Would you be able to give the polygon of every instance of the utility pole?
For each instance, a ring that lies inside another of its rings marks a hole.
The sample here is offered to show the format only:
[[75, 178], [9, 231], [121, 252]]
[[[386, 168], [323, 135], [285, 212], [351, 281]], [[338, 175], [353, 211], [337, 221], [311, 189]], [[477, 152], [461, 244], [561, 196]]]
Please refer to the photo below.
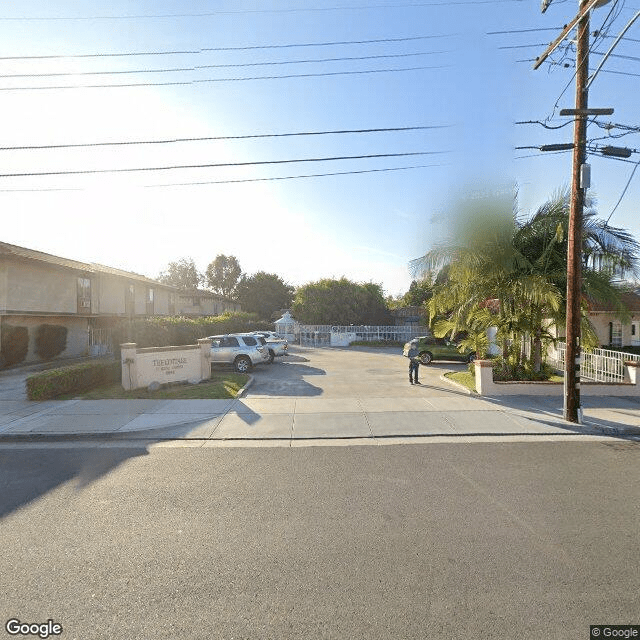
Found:
[[577, 41], [575, 110], [564, 110], [575, 116], [574, 127], [572, 178], [567, 256], [566, 342], [564, 381], [564, 420], [576, 423], [581, 422], [580, 396], [580, 362], [581, 344], [582, 236], [585, 193], [589, 185], [588, 168], [585, 163], [586, 157], [586, 128], [588, 115], [602, 110], [588, 110], [589, 39], [590, 12], [592, 8], [606, 4], [607, 0], [580, 0], [579, 13], [562, 31], [558, 37], [536, 61], [533, 69], [537, 69], [548, 56], [567, 36], [577, 24]]
[[564, 382], [564, 420], [576, 423], [581, 422], [580, 393], [581, 322], [582, 244], [583, 215], [586, 189], [588, 185], [582, 182], [582, 173], [586, 158], [586, 133], [588, 101], [587, 83], [589, 70], [589, 38], [590, 12], [585, 12], [577, 27], [576, 84], [575, 103], [574, 140], [570, 212], [568, 234], [567, 263], [566, 339]]

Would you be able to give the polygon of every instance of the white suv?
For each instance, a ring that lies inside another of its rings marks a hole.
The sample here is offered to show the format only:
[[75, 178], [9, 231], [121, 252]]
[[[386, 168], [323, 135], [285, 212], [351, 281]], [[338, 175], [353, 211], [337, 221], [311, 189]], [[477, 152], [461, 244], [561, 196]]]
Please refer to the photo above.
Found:
[[247, 373], [254, 365], [269, 361], [270, 357], [265, 341], [262, 336], [240, 333], [207, 337], [212, 341], [211, 350], [211, 364], [232, 364], [238, 373]]

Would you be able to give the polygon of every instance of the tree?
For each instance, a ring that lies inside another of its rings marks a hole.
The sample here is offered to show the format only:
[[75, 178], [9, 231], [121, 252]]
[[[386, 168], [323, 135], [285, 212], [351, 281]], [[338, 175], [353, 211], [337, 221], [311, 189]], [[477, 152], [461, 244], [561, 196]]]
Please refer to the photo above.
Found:
[[385, 301], [381, 286], [373, 283], [361, 284], [355, 283], [343, 277], [339, 280], [331, 279], [323, 279], [317, 282], [310, 283], [298, 289], [292, 307], [293, 314], [299, 321], [308, 324], [353, 325], [385, 325], [391, 323], [391, 317]]
[[426, 276], [421, 279], [412, 281], [409, 288], [408, 292], [403, 295], [403, 304], [406, 306], [423, 306], [432, 296], [435, 283], [434, 278], [432, 274], [426, 274]]
[[242, 275], [242, 271], [237, 259], [233, 256], [227, 256], [220, 254], [207, 267], [205, 273], [207, 287], [213, 292], [227, 298], [235, 299], [237, 285]]
[[244, 311], [255, 313], [262, 319], [272, 319], [273, 313], [289, 307], [293, 298], [294, 288], [283, 281], [279, 276], [261, 271], [249, 277], [243, 275], [237, 286], [237, 299]]
[[192, 258], [183, 258], [175, 262], [170, 262], [166, 270], [159, 275], [158, 279], [160, 282], [178, 287], [182, 289], [197, 289], [200, 284], [203, 280], [203, 276], [198, 271]]
[[[543, 340], [552, 338], [548, 331], [550, 318], [558, 326], [563, 326], [566, 288], [566, 248], [565, 231], [568, 225], [569, 205], [567, 193], [560, 192], [536, 211], [530, 218], [519, 216], [516, 207], [509, 213], [473, 203], [465, 203], [453, 237], [413, 262], [414, 270], [430, 270], [448, 266], [447, 280], [435, 288], [429, 307], [432, 314], [444, 314], [456, 331], [479, 327], [480, 315], [488, 300], [497, 301], [495, 323], [503, 343], [503, 355], [507, 356], [506, 345], [509, 338], [514, 346], [511, 356], [519, 363], [522, 356], [520, 347], [526, 336], [531, 342], [531, 367], [538, 372], [541, 365]], [[610, 227], [596, 217], [592, 206], [585, 212], [583, 238], [583, 295], [598, 300], [617, 301], [620, 314], [624, 312], [620, 296], [621, 290], [613, 280], [614, 270], [622, 268], [636, 274], [638, 244], [627, 231]], [[585, 312], [583, 316], [583, 344], [588, 345], [590, 337], [594, 335]]]

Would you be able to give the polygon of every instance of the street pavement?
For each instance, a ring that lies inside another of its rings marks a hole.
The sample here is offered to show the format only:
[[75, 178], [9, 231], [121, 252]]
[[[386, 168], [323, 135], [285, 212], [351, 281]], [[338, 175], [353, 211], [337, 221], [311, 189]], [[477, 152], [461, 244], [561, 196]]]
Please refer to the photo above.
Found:
[[377, 444], [471, 437], [571, 437], [609, 435], [640, 438], [640, 404], [636, 398], [583, 397], [584, 424], [576, 425], [562, 420], [562, 398], [523, 396], [500, 398], [479, 397], [443, 378], [445, 371], [462, 370], [466, 364], [440, 363], [420, 367], [421, 385], [409, 385], [406, 360], [397, 350], [368, 348], [320, 349], [293, 347], [290, 355], [254, 369], [251, 380], [241, 397], [234, 400], [84, 400], [29, 402], [24, 393], [24, 379], [33, 371], [11, 371], [0, 376], [0, 442], [81, 438], [107, 438], [187, 441], [192, 447], [237, 444], [288, 446], [328, 443]]

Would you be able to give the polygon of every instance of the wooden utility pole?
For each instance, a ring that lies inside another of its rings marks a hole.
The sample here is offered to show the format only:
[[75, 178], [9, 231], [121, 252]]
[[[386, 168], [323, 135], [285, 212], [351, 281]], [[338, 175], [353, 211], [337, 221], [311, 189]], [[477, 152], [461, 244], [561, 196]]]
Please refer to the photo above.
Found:
[[586, 185], [582, 183], [583, 171], [586, 158], [586, 133], [588, 101], [587, 83], [589, 70], [589, 11], [578, 21], [577, 34], [576, 79], [574, 141], [570, 213], [568, 233], [567, 270], [566, 343], [564, 381], [564, 419], [576, 423], [581, 420], [580, 401], [581, 304], [582, 235]]
[[589, 35], [590, 13], [591, 9], [602, 4], [602, 0], [581, 0], [578, 14], [541, 56], [537, 58], [533, 69], [537, 69], [548, 56], [567, 36], [577, 23], [576, 86], [572, 178], [567, 256], [566, 339], [564, 382], [564, 419], [576, 423], [581, 422], [580, 397], [581, 310], [582, 270], [582, 242], [583, 216], [586, 187], [586, 129], [588, 113]]

